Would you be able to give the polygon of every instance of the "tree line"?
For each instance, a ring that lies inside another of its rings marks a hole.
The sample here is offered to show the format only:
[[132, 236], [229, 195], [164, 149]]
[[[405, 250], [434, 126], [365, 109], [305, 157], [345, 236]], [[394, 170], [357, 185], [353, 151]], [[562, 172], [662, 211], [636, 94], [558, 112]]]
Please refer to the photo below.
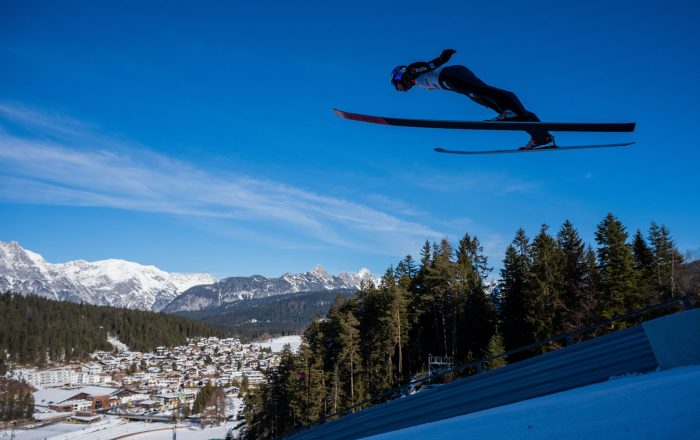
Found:
[[27, 419], [31, 419], [34, 411], [34, 399], [32, 394], [33, 388], [28, 385], [15, 380], [0, 377], [0, 421], [13, 421]]
[[[267, 371], [267, 383], [246, 397], [247, 438], [266, 439], [275, 438], [388, 391], [427, 370], [428, 355], [451, 356], [457, 364], [488, 357], [635, 310], [681, 294], [683, 259], [666, 226], [652, 223], [645, 236], [639, 229], [631, 238], [623, 224], [611, 213], [596, 226], [595, 235], [596, 247], [586, 244], [570, 221], [566, 221], [554, 235], [545, 224], [532, 239], [520, 228], [506, 250], [496, 289], [487, 289], [484, 285], [492, 270], [478, 238], [467, 233], [455, 246], [446, 239], [436, 243], [425, 242], [418, 262], [410, 255], [386, 270], [380, 286], [364, 285], [350, 300], [339, 295], [325, 317], [314, 320], [306, 330], [298, 354], [284, 349], [279, 367]], [[535, 353], [525, 353], [507, 358], [511, 362]], [[485, 366], [493, 368], [502, 361]]]
[[200, 322], [162, 313], [51, 300], [34, 295], [23, 295], [8, 292], [0, 295], [0, 369], [5, 369], [8, 362], [41, 366], [49, 362], [67, 362], [86, 359], [95, 350], [113, 351], [114, 347], [107, 342], [107, 335], [113, 335], [135, 351], [153, 351], [158, 345], [173, 346], [183, 344], [188, 337], [221, 335], [221, 331], [212, 328]]

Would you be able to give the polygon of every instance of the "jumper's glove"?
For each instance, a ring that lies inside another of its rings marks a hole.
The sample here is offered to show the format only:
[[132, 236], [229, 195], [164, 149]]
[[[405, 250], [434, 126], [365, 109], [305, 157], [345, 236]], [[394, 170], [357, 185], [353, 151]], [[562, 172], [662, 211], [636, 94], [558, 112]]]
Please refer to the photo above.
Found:
[[456, 53], [456, 50], [452, 49], [447, 49], [443, 50], [439, 58], [445, 62], [446, 62], [450, 59], [453, 54]]

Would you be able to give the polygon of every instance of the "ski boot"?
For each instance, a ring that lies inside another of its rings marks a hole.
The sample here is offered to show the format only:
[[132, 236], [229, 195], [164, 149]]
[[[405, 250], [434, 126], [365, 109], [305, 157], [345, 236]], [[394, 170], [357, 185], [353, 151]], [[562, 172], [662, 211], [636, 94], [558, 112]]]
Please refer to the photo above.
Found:
[[521, 116], [510, 110], [506, 110], [494, 118], [490, 119], [487, 120], [489, 121], [522, 121], [523, 119]]
[[538, 148], [557, 148], [554, 138], [550, 133], [545, 136], [538, 138], [532, 137], [528, 143], [522, 147], [519, 148], [519, 150], [530, 150]]

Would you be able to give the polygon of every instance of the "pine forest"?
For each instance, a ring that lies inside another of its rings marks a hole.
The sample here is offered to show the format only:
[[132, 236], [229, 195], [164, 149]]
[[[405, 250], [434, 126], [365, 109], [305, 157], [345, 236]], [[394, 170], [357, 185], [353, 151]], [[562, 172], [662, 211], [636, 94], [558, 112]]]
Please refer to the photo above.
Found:
[[[456, 365], [494, 355], [574, 330], [697, 290], [697, 286], [687, 285], [684, 263], [667, 227], [652, 223], [645, 235], [638, 229], [632, 236], [613, 214], [608, 214], [595, 228], [595, 247], [585, 243], [572, 223], [567, 220], [555, 233], [545, 224], [531, 238], [520, 228], [505, 251], [497, 288], [487, 291], [485, 284], [492, 271], [479, 239], [467, 233], [456, 245], [444, 239], [436, 243], [426, 242], [417, 260], [409, 255], [387, 270], [380, 286], [365, 285], [350, 299], [339, 295], [326, 316], [314, 320], [303, 335], [303, 343], [297, 354], [285, 349], [279, 368], [268, 371], [268, 383], [246, 397], [247, 439], [276, 438], [350, 407], [355, 411], [371, 403], [364, 402], [426, 373], [428, 355], [453, 357]], [[493, 361], [485, 368], [493, 368], [534, 355], [536, 351]], [[631, 323], [615, 322], [612, 327], [619, 328]]]

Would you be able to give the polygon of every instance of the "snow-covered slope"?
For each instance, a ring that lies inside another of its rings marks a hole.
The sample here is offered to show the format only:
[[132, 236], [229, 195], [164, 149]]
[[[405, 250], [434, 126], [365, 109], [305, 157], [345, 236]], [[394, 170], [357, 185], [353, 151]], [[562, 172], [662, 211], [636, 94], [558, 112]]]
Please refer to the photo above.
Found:
[[362, 281], [379, 284], [379, 279], [375, 277], [366, 269], [362, 269], [353, 274], [343, 273], [336, 276], [329, 274], [322, 266], [318, 265], [308, 272], [297, 274], [287, 273], [277, 278], [268, 278], [258, 275], [247, 277], [229, 277], [210, 285], [196, 286], [187, 290], [163, 310], [167, 312], [192, 311], [211, 309], [242, 300], [301, 292], [348, 289], [358, 289]]
[[191, 287], [197, 285], [214, 283], [217, 279], [207, 274], [191, 274], [169, 273], [152, 266], [146, 266], [124, 260], [112, 259], [93, 262], [78, 260], [60, 264], [47, 263], [41, 255], [25, 249], [15, 242], [5, 243], [0, 241], [0, 291], [12, 290], [17, 292], [35, 294], [54, 299], [138, 309], [159, 311], [181, 293]]
[[700, 438], [700, 364], [641, 375], [618, 378], [605, 382], [444, 420], [366, 438], [373, 440], [407, 440], [433, 438], [445, 440], [470, 439], [641, 439], [681, 439]]
[[272, 352], [282, 352], [285, 345], [290, 345], [292, 352], [297, 352], [301, 344], [302, 340], [302, 336], [298, 335], [290, 335], [274, 338], [268, 339], [264, 341], [255, 343], [253, 344], [265, 348], [270, 348]]

